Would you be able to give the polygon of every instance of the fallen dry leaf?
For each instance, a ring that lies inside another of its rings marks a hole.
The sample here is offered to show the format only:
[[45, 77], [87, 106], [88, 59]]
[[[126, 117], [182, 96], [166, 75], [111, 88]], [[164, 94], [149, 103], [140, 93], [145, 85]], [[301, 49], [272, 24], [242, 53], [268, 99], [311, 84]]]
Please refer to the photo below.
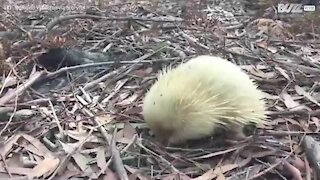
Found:
[[[213, 171], [213, 169], [211, 169], [202, 175], [198, 177], [193, 179], [194, 180], [211, 180], [218, 177], [219, 176], [238, 167], [238, 165], [236, 164], [226, 164], [228, 165], [224, 165], [220, 167], [216, 167]], [[222, 178], [221, 176], [220, 178]]]
[[[54, 157], [51, 152], [51, 151], [46, 148], [38, 139], [33, 138], [33, 137], [26, 134], [17, 134], [13, 136], [5, 142], [4, 146], [0, 147], [0, 152], [4, 158], [9, 153], [13, 146], [13, 144], [20, 144], [20, 146], [24, 147], [33, 153], [39, 155], [39, 156], [43, 156], [47, 158], [51, 158], [53, 159]], [[27, 144], [25, 144], [26, 142], [27, 140]], [[32, 145], [33, 147], [29, 146]]]
[[104, 174], [107, 174], [103, 176], [103, 180], [112, 180], [119, 179], [117, 175], [112, 171], [108, 168], [106, 171], [107, 172]]
[[60, 141], [58, 142], [61, 144], [62, 148], [64, 151], [64, 152], [68, 153], [68, 154], [73, 152], [74, 150], [75, 149], [79, 147], [81, 143], [82, 142], [72, 143], [64, 143]]
[[238, 167], [238, 165], [236, 164], [226, 164], [228, 165], [219, 166], [221, 167], [216, 167], [213, 172], [213, 173], [218, 175], [223, 174], [234, 169]]
[[182, 174], [171, 174], [169, 175], [168, 175], [162, 178], [162, 180], [192, 180], [189, 176]]
[[139, 96], [137, 94], [133, 94], [133, 95], [116, 104], [116, 105], [120, 106], [124, 106], [132, 104]]
[[31, 117], [31, 116], [36, 114], [37, 113], [33, 110], [29, 109], [23, 109], [16, 111], [15, 116], [16, 117], [20, 118], [24, 118]]
[[248, 51], [245, 49], [241, 47], [232, 47], [227, 49], [232, 52], [234, 52], [240, 54], [248, 54]]
[[96, 156], [97, 162], [97, 166], [102, 170], [106, 170], [108, 167], [107, 161], [106, 163], [107, 157], [105, 155], [105, 150], [107, 150], [101, 147], [99, 147], [97, 153], [97, 158]]
[[133, 115], [140, 114], [142, 112], [142, 108], [140, 107], [135, 107], [131, 108], [125, 111], [124, 114], [129, 115]]
[[29, 178], [34, 178], [45, 177], [49, 175], [58, 167], [60, 160], [57, 158], [53, 159], [49, 158], [45, 158], [45, 159], [41, 161], [41, 162], [36, 165], [28, 175]]
[[143, 175], [141, 174], [139, 170], [131, 167], [127, 165], [124, 165], [125, 169], [131, 173], [131, 175], [129, 175], [129, 179], [137, 179], [134, 177], [138, 177], [139, 179], [140, 180], [148, 180], [148, 178], [147, 178]]
[[97, 121], [98, 120], [101, 124], [107, 124], [114, 120], [114, 116], [109, 114], [106, 114], [98, 116], [95, 117]]
[[279, 96], [282, 97], [284, 103], [287, 108], [293, 110], [301, 109], [300, 104], [294, 101], [291, 95], [288, 94], [284, 92], [285, 93], [283, 93]]
[[291, 79], [289, 75], [287, 74], [286, 70], [285, 70], [280, 67], [276, 66], [275, 69], [279, 71], [279, 73], [283, 76], [289, 81], [291, 81]]
[[228, 149], [212, 153], [207, 153], [209, 154], [199, 156], [197, 157], [191, 158], [192, 160], [196, 160], [203, 159], [212, 158], [212, 157], [224, 154], [235, 151], [239, 148], [231, 148], [229, 149]]
[[241, 67], [241, 68], [246, 70], [251, 74], [257, 77], [259, 77], [265, 79], [272, 79], [276, 78], [277, 74], [276, 73], [272, 71], [273, 72], [264, 72], [260, 69], [257, 67], [255, 67], [251, 65], [244, 65], [242, 66]]
[[98, 143], [102, 141], [97, 137], [96, 136], [91, 134], [88, 138], [89, 133], [87, 132], [81, 132], [73, 130], [67, 130], [69, 131], [65, 131], [67, 136], [68, 135], [71, 138], [75, 140], [77, 140], [81, 142], [85, 140], [87, 141], [85, 142], [91, 142]]
[[[13, 153], [10, 158], [7, 159], [7, 165], [10, 167], [23, 167], [23, 164], [21, 162], [21, 156], [19, 154], [15, 153]], [[2, 162], [0, 165], [2, 167], [4, 167]]]
[[0, 84], [0, 88], [6, 88], [16, 85], [18, 81], [17, 82], [17, 77], [13, 76], [7, 76], [6, 78], [2, 80]]
[[[28, 176], [31, 170], [30, 168], [13, 167], [10, 167], [10, 171], [12, 174], [21, 175]], [[2, 167], [0, 169], [1, 174], [2, 173], [8, 173], [6, 169]]]
[[222, 174], [221, 174], [215, 179], [218, 180], [226, 180], [226, 177]]
[[215, 168], [215, 170], [211, 169], [202, 175], [196, 178], [191, 179], [194, 180], [211, 180], [217, 178], [220, 174], [221, 171], [217, 171]]
[[3, 61], [5, 58], [5, 54], [4, 50], [3, 45], [4, 44], [0, 43], [0, 61]]
[[82, 171], [87, 175], [91, 176], [96, 177], [96, 175], [93, 170], [89, 165], [89, 163], [91, 160], [91, 158], [81, 154], [82, 153], [76, 152], [72, 155], [72, 157], [78, 166], [81, 170]]
[[23, 138], [25, 138], [27, 140], [36, 147], [39, 151], [38, 153], [40, 154], [40, 152], [42, 153], [44, 157], [49, 158], [55, 159], [54, 158], [54, 157], [51, 151], [37, 139], [33, 137], [26, 134], [23, 134]]
[[118, 132], [116, 136], [117, 142], [119, 142], [127, 144], [131, 142], [134, 137], [137, 133], [136, 129], [129, 123], [125, 123], [124, 126], [124, 128], [119, 131]]
[[133, 75], [140, 77], [145, 77], [151, 73], [152, 72], [152, 68], [150, 67], [146, 69], [143, 69], [137, 70], [131, 73]]
[[21, 134], [17, 134], [13, 136], [6, 141], [3, 146], [0, 146], [0, 152], [2, 157], [6, 157], [7, 155], [10, 151], [13, 146], [22, 135]]
[[257, 46], [261, 48], [265, 49], [274, 54], [277, 53], [278, 49], [275, 47], [271, 46], [270, 47], [266, 41], [262, 41], [260, 42], [256, 42]]
[[298, 94], [301, 95], [302, 95], [309, 100], [318, 106], [320, 106], [320, 103], [315, 100], [312, 96], [301, 87], [297, 85], [295, 85], [295, 89]]
[[137, 133], [136, 129], [129, 123], [125, 123], [124, 125], [123, 132], [123, 137], [127, 138], [132, 139]]
[[305, 162], [300, 158], [296, 155], [295, 154], [294, 158], [290, 159], [291, 161], [290, 163], [295, 167], [301, 171], [304, 171], [306, 167], [305, 166]]
[[307, 133], [311, 133], [311, 130], [307, 129], [309, 128], [305, 126], [298, 122], [298, 121], [291, 118], [287, 118], [285, 119], [288, 123], [289, 122], [293, 125], [297, 126], [305, 132]]

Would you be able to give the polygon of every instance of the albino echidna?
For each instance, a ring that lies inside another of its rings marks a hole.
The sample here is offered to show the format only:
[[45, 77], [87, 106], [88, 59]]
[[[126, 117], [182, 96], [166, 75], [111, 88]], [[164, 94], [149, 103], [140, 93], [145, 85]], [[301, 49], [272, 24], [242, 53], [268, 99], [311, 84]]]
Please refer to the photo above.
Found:
[[249, 123], [259, 124], [263, 123], [266, 117], [265, 112], [265, 103], [263, 99], [263, 94], [245, 72], [238, 66], [222, 58], [208, 55], [203, 55], [192, 59], [185, 63], [180, 64], [175, 68], [165, 68], [159, 75], [157, 80], [146, 94], [143, 104], [143, 116], [147, 124], [158, 139], [164, 142], [174, 144], [196, 139], [203, 138], [212, 135], [217, 127], [240, 128]]

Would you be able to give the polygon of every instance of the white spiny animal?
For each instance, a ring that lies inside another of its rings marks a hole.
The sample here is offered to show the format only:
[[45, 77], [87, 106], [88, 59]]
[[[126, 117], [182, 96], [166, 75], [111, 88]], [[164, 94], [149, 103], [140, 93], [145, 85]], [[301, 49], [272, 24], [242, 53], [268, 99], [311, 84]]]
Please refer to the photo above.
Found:
[[215, 131], [217, 127], [238, 128], [250, 123], [258, 124], [263, 123], [266, 117], [265, 112], [265, 103], [263, 99], [263, 94], [245, 72], [238, 66], [226, 60], [215, 56], [203, 55], [192, 59], [185, 63], [179, 65], [175, 68], [165, 68], [159, 75], [157, 80], [146, 94], [143, 104], [143, 116], [147, 124], [160, 141], [174, 144], [206, 137], [212, 135]]

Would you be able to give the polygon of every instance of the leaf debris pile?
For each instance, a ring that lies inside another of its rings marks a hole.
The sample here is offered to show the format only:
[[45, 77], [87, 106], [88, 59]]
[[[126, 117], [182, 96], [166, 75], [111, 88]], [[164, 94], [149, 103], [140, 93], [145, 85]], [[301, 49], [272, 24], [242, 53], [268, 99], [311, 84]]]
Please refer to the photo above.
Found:
[[[114, 1], [98, 1], [82, 3], [74, 1], [49, 1], [66, 7], [79, 4], [86, 8], [60, 10], [18, 9], [23, 5], [30, 5], [30, 2], [19, 1], [1, 6], [0, 31], [0, 70], [3, 75], [0, 94], [1, 138], [0, 153], [1, 157], [0, 178], [16, 177], [56, 179], [68, 179], [74, 177], [96, 179], [220, 179], [234, 180], [239, 179], [317, 179], [318, 150], [309, 147], [317, 147], [317, 135], [320, 129], [319, 116], [320, 96], [319, 79], [320, 67], [319, 28], [318, 15], [314, 13], [286, 17], [278, 16], [268, 8], [260, 9], [259, 16], [250, 15], [243, 1], [218, 1], [212, 2], [208, 0], [178, 1], [163, 0], [118, 2]], [[241, 66], [256, 81], [267, 96], [270, 123], [248, 142], [240, 142], [233, 146], [219, 147], [163, 147], [154, 140], [145, 124], [141, 115], [141, 103], [146, 91], [154, 81], [157, 73], [163, 66], [178, 63], [201, 54], [215, 54], [228, 59]], [[55, 71], [47, 71], [36, 62], [37, 57], [49, 48], [76, 48], [84, 51], [103, 52], [107, 61], [60, 68]]]

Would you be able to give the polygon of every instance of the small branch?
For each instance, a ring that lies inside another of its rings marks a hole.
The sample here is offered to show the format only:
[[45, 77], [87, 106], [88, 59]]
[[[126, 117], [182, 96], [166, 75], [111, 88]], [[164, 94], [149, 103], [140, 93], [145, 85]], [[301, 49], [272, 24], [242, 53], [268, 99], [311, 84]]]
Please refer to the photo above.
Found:
[[17, 87], [16, 91], [12, 92], [11, 93], [6, 95], [1, 98], [0, 99], [0, 106], [2, 106], [13, 99], [15, 96], [19, 96], [21, 94], [34, 83], [38, 80], [47, 73], [43, 71], [39, 72], [37, 72], [25, 83]]
[[[84, 64], [73, 66], [60, 68], [60, 69], [54, 72], [50, 73], [47, 74], [46, 78], [52, 78], [57, 76], [62, 73], [69, 71], [77, 70], [79, 69], [93, 67], [98, 67], [106, 65], [112, 65], [116, 63], [114, 62], [102, 62], [98, 63], [92, 63]], [[125, 61], [115, 62], [118, 64], [143, 64], [143, 63], [147, 64], [151, 64], [157, 62], [165, 62], [172, 61], [180, 59], [179, 57], [174, 57], [176, 58], [169, 58], [154, 60], [139, 60], [139, 58], [135, 60], [129, 61]]]
[[92, 128], [89, 132], [87, 136], [78, 144], [80, 145], [70, 151], [60, 162], [58, 166], [48, 179], [49, 180], [51, 180], [55, 178], [57, 174], [61, 173], [66, 167], [69, 161], [73, 154], [81, 149], [84, 144], [85, 143], [86, 143], [88, 139], [92, 134], [94, 130], [98, 128], [99, 127], [94, 127], [96, 128]]
[[291, 110], [287, 111], [283, 111], [277, 112], [273, 111], [268, 113], [269, 116], [276, 116], [287, 115], [285, 116], [294, 115], [309, 116], [319, 116], [320, 114], [320, 110], [309, 111], [305, 110]]
[[180, 173], [180, 171], [176, 168], [175, 168], [173, 164], [172, 164], [167, 160], [160, 155], [157, 154], [146, 147], [142, 145], [143, 144], [139, 142], [139, 143], [136, 144], [141, 147], [143, 149], [150, 154], [151, 154], [162, 162], [166, 164], [169, 168], [170, 166], [171, 171], [175, 173]]
[[290, 67], [294, 69], [295, 69], [295, 71], [299, 70], [303, 71], [307, 73], [314, 74], [319, 74], [320, 72], [320, 70], [317, 68], [310, 67], [302, 65], [296, 64], [290, 62], [278, 61], [274, 61], [275, 63], [283, 65], [286, 67]]
[[76, 15], [63, 16], [55, 18], [50, 22], [49, 22], [45, 31], [40, 32], [40, 33], [36, 36], [40, 38], [43, 36], [55, 26], [63, 21], [67, 21], [67, 20], [79, 18], [86, 19], [86, 18], [91, 19], [99, 19], [107, 21], [128, 21], [132, 20], [137, 21], [143, 21], [162, 22], [182, 22], [183, 20], [179, 18], [174, 18], [173, 20], [173, 16], [170, 20], [170, 18], [148, 18], [130, 17], [107, 17], [99, 16], [84, 14], [74, 14]]
[[202, 49], [206, 50], [210, 50], [211, 49], [207, 46], [198, 42], [196, 39], [183, 32], [181, 32], [181, 36], [185, 38], [190, 44], [195, 45], [202, 48]]
[[53, 117], [58, 127], [60, 133], [60, 137], [63, 137], [64, 135], [64, 131], [62, 127], [56, 114], [55, 111], [54, 107], [51, 101], [49, 100], [48, 100], [50, 107], [52, 111]]
[[0, 156], [3, 162], [5, 170], [6, 170], [11, 180], [12, 176], [13, 177], [9, 167], [8, 166], [8, 165], [5, 158], [3, 154], [0, 153]]
[[18, 105], [17, 107], [18, 96], [16, 96], [15, 99], [15, 103], [14, 110], [10, 117], [8, 122], [6, 123], [5, 128], [4, 126], [0, 132], [0, 137], [2, 135], [9, 126], [13, 120], [14, 115], [15, 116], [17, 109]]
[[[161, 46], [152, 52], [145, 54], [142, 56], [134, 60], [136, 62], [128, 67], [127, 66], [123, 66], [118, 69], [107, 74], [106, 75], [99, 78], [93, 81], [92, 82], [85, 85], [84, 89], [87, 90], [93, 87], [99, 83], [115, 75], [120, 74], [123, 76], [127, 75], [127, 73], [129, 73], [134, 70], [141, 66], [138, 64], [143, 60], [144, 60], [152, 56], [167, 46]], [[129, 70], [126, 70], [127, 69]]]
[[104, 138], [107, 142], [109, 146], [111, 153], [111, 160], [113, 164], [113, 166], [118, 175], [121, 180], [129, 180], [127, 173], [125, 169], [121, 158], [120, 153], [117, 148], [115, 142], [112, 137], [107, 132], [103, 127], [101, 124], [94, 116], [90, 111], [86, 110], [85, 111], [89, 116], [93, 118], [94, 123], [98, 126], [98, 130], [100, 131]]

